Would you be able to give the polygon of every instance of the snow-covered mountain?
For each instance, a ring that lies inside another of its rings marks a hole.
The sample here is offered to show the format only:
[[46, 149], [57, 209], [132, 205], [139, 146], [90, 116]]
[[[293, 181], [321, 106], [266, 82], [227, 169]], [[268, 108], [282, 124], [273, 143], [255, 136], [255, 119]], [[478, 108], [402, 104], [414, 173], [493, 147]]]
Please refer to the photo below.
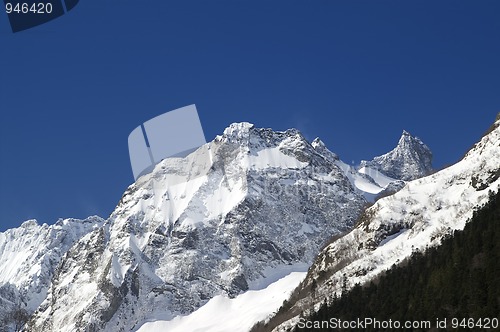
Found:
[[432, 173], [432, 152], [420, 139], [403, 130], [402, 135], [396, 147], [386, 154], [376, 157], [370, 161], [362, 161], [360, 167], [360, 173], [369, 174], [374, 171], [378, 171], [391, 178], [406, 181], [414, 180]]
[[[463, 229], [467, 221], [471, 218], [473, 211], [487, 202], [492, 193], [498, 192], [500, 185], [500, 115], [490, 130], [465, 156], [460, 162], [432, 175], [409, 182], [396, 194], [379, 200], [364, 212], [354, 229], [341, 238], [336, 239], [322, 250], [309, 271], [306, 278], [296, 290], [293, 296], [294, 300], [288, 314], [295, 317], [280, 324], [272, 331], [285, 331], [297, 322], [300, 312], [307, 309], [316, 308], [323, 299], [342, 294], [342, 288], [346, 291], [358, 283], [362, 284], [371, 280], [385, 270], [409, 257], [413, 251], [424, 251], [427, 247], [438, 245], [444, 237], [451, 234], [454, 230]], [[281, 322], [276, 318], [275, 324]]]
[[50, 289], [29, 324], [30, 331], [98, 331], [131, 331], [152, 320], [168, 320], [194, 311], [216, 296], [235, 296], [249, 290], [260, 290], [291, 272], [305, 270], [329, 236], [348, 230], [363, 210], [366, 201], [353, 187], [341, 169], [330, 159], [317, 152], [297, 130], [275, 132], [269, 129], [259, 129], [248, 123], [240, 123], [229, 126], [223, 134], [185, 158], [169, 158], [158, 164], [153, 172], [138, 179], [126, 192], [115, 210], [105, 224], [84, 236], [69, 249], [54, 272]]
[[46, 297], [54, 271], [63, 256], [73, 244], [85, 235], [103, 224], [104, 220], [98, 217], [90, 217], [84, 220], [70, 219], [60, 220], [53, 225], [40, 225], [34, 220], [25, 221], [19, 228], [8, 230], [0, 234], [0, 322], [7, 326], [6, 315], [14, 310], [22, 309], [29, 313], [34, 312]]
[[[178, 322], [187, 322], [203, 314], [214, 312], [214, 303], [225, 303], [237, 315], [249, 311], [240, 305], [244, 299], [256, 299], [251, 294], [267, 294], [275, 300], [259, 304], [259, 310], [248, 317], [247, 325], [238, 325], [240, 329], [273, 312], [304, 275], [320, 248], [330, 236], [350, 230], [370, 200], [383, 191], [397, 191], [405, 184], [398, 178], [390, 178], [386, 170], [359, 168], [345, 164], [318, 139], [309, 144], [296, 129], [280, 132], [258, 128], [248, 123], [237, 123], [228, 127], [224, 133], [186, 157], [165, 159], [149, 174], [143, 176], [128, 188], [115, 210], [106, 221], [96, 217], [82, 221], [70, 219], [49, 226], [30, 221], [18, 228], [0, 234], [0, 274], [1, 316], [21, 307], [34, 314], [27, 325], [29, 331], [148, 331], [149, 322], [167, 322], [175, 318], [179, 329], [184, 328]], [[414, 154], [407, 145], [405, 155]], [[226, 331], [233, 331], [234, 327], [228, 323]]]

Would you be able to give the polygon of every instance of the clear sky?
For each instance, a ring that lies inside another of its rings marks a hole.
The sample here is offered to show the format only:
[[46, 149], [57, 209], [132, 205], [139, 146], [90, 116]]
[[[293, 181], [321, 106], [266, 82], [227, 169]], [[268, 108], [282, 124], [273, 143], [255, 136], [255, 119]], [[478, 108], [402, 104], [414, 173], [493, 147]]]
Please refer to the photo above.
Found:
[[434, 152], [436, 168], [457, 161], [491, 124], [500, 107], [500, 1], [248, 1], [82, 0], [71, 12], [45, 25], [15, 34], [11, 33], [6, 15], [0, 12], [0, 124], [0, 232], [30, 218], [49, 223], [68, 217], [82, 218], [94, 214], [107, 217], [133, 180], [127, 148], [127, 138], [132, 129], [150, 118], [176, 108], [196, 103], [207, 140], [211, 140], [232, 122], [249, 121], [259, 126], [282, 130], [292, 127], [300, 129], [310, 141], [318, 136], [346, 162], [358, 162], [386, 152], [394, 147], [403, 129], [421, 138]]

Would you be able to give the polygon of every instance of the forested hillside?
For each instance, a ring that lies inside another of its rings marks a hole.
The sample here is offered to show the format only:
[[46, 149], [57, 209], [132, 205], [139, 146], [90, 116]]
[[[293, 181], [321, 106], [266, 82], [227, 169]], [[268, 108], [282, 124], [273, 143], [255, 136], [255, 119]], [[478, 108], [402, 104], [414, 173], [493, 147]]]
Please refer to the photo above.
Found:
[[[451, 328], [451, 319], [456, 318], [460, 320], [473, 318], [476, 325], [472, 330], [481, 328], [487, 318], [499, 318], [500, 314], [500, 194], [492, 195], [488, 204], [476, 212], [463, 231], [457, 231], [439, 246], [427, 249], [424, 254], [416, 252], [406, 261], [394, 266], [381, 277], [367, 285], [357, 285], [351, 290], [338, 298], [326, 299], [318, 312], [301, 315], [308, 321], [327, 321], [333, 318], [343, 320], [353, 320], [371, 317], [379, 320], [408, 321], [427, 320], [433, 322], [447, 318], [448, 328]], [[309, 329], [296, 326], [293, 331], [305, 331]], [[330, 326], [316, 331], [334, 331]], [[364, 330], [371, 330], [368, 326]], [[481, 317], [482, 321], [477, 325]]]

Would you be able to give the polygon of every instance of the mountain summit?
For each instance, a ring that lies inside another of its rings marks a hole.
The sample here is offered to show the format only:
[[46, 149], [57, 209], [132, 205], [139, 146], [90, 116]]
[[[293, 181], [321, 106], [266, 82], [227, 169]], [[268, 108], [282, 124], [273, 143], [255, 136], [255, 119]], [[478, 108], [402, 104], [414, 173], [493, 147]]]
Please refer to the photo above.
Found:
[[362, 161], [360, 166], [377, 170], [389, 177], [406, 181], [410, 181], [427, 175], [432, 172], [432, 151], [417, 137], [413, 136], [408, 132], [404, 130], [396, 147], [391, 151], [383, 155], [376, 157], [370, 161]]

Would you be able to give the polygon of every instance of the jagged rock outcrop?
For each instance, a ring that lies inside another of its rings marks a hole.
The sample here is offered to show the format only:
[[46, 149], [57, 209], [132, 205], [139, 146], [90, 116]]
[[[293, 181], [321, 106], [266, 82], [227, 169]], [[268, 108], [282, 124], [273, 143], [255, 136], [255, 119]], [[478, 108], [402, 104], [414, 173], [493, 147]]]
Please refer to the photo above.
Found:
[[417, 137], [412, 136], [411, 134], [404, 130], [400, 139], [396, 147], [386, 154], [376, 157], [370, 161], [362, 161], [360, 167], [368, 167], [379, 171], [389, 177], [400, 180], [407, 181], [418, 179], [431, 173], [433, 169], [432, 166], [432, 151]]

